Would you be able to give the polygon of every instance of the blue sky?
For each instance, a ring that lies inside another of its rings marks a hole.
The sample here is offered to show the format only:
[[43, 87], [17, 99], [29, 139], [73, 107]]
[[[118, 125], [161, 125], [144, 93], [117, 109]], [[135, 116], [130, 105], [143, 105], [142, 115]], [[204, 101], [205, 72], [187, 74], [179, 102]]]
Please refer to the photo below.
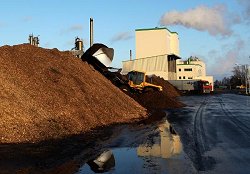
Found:
[[73, 1], [67, 0], [0, 0], [0, 46], [5, 45], [14, 45], [28, 42], [28, 35], [32, 32], [35, 36], [40, 34], [40, 46], [47, 48], [57, 48], [60, 50], [69, 50], [74, 47], [74, 39], [77, 35], [84, 40], [85, 49], [89, 49], [89, 19], [91, 16], [94, 20], [94, 42], [102, 43], [115, 49], [115, 55], [112, 66], [117, 67], [122, 67], [122, 61], [128, 59], [130, 48], [135, 54], [135, 29], [142, 28], [166, 27], [172, 31], [178, 32], [180, 43], [180, 55], [184, 60], [191, 56], [196, 56], [202, 59], [207, 63], [207, 75], [213, 75], [215, 79], [221, 79], [222, 77], [231, 75], [232, 68], [236, 63], [243, 64], [250, 64], [250, 34], [249, 30], [250, 26], [250, 1], [246, 0], [188, 0], [190, 1], [182, 0], [121, 0], [75, 0]]

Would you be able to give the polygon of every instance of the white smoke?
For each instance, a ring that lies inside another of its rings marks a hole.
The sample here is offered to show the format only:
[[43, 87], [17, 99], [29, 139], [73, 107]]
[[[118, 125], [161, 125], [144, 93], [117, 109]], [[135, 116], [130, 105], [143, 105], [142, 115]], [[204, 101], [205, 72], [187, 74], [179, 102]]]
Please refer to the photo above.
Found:
[[83, 26], [78, 24], [72, 26], [66, 30], [67, 32], [78, 31], [82, 31], [83, 30]]
[[119, 41], [125, 40], [129, 40], [129, 39], [133, 38], [133, 34], [130, 32], [122, 32], [117, 34], [111, 39], [112, 44], [113, 43]]
[[240, 21], [239, 20], [238, 16], [231, 16], [231, 14], [229, 14], [225, 5], [218, 5], [211, 8], [210, 8], [206, 6], [199, 6], [195, 8], [188, 10], [184, 12], [172, 11], [165, 13], [162, 17], [160, 21], [161, 25], [180, 25], [184, 26], [188, 28], [193, 28], [200, 31], [206, 31], [210, 34], [213, 35], [217, 35], [228, 36], [232, 34], [231, 26], [233, 23], [237, 23]]
[[62, 35], [65, 34], [69, 33], [74, 32], [82, 31], [83, 30], [83, 26], [79, 24], [75, 24], [77, 25], [72, 25], [72, 26], [66, 29], [61, 30], [60, 34]]

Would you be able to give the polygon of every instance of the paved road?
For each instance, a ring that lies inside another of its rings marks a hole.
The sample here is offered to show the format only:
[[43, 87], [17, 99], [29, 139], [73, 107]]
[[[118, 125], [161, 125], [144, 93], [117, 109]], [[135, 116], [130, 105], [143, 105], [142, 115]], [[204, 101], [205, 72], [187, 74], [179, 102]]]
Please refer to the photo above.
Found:
[[168, 120], [179, 134], [184, 147], [184, 151], [192, 162], [198, 173], [250, 173], [250, 97], [248, 96], [229, 94], [225, 94], [221, 95], [195, 96], [185, 96], [180, 99], [188, 106], [180, 110], [172, 110], [168, 117]]

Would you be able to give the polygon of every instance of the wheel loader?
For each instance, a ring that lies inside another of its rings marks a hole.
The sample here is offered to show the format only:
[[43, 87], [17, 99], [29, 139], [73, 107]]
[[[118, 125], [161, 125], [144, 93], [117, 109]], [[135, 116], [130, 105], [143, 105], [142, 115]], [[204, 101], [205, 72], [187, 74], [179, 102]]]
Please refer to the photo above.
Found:
[[128, 78], [128, 83], [129, 87], [135, 90], [142, 91], [142, 92], [155, 91], [163, 91], [162, 86], [155, 85], [150, 83], [146, 82], [146, 76], [145, 72], [137, 71], [133, 70], [135, 71], [131, 71], [127, 74]]
[[144, 72], [136, 71], [132, 71], [128, 73], [127, 78], [127, 79], [123, 77], [120, 73], [120, 69], [119, 68], [117, 72], [113, 72], [109, 71], [112, 70], [117, 69], [115, 68], [109, 67], [113, 59], [114, 52], [113, 48], [109, 48], [105, 45], [99, 43], [95, 43], [97, 44], [94, 44], [85, 52], [81, 58], [83, 61], [87, 61], [90, 64], [98, 71], [101, 73], [108, 79], [116, 86], [123, 90], [127, 91], [146, 92], [155, 90], [160, 91], [162, 91], [162, 87], [146, 82], [146, 76]]

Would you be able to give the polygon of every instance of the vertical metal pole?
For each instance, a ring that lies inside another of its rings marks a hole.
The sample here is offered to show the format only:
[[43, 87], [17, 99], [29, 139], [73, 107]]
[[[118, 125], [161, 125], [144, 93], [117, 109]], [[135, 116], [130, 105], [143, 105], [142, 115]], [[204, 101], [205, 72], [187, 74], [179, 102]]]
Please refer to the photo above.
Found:
[[248, 74], [248, 93], [250, 96], [250, 78]]
[[130, 60], [132, 60], [132, 50], [130, 50]]
[[248, 80], [247, 73], [247, 65], [244, 65], [245, 69], [244, 67], [245, 71], [245, 84], [246, 94], [248, 94], [248, 88], [247, 85], [248, 87], [247, 78]]
[[[250, 96], [250, 65], [246, 64], [246, 70], [248, 85], [249, 85], [248, 88], [248, 93]], [[250, 56], [248, 57], [249, 59], [250, 57]]]
[[93, 44], [93, 18], [90, 18], [90, 48]]
[[245, 65], [246, 77], [246, 94], [250, 94], [250, 79], [249, 74], [250, 76], [249, 72], [249, 68], [248, 64]]

